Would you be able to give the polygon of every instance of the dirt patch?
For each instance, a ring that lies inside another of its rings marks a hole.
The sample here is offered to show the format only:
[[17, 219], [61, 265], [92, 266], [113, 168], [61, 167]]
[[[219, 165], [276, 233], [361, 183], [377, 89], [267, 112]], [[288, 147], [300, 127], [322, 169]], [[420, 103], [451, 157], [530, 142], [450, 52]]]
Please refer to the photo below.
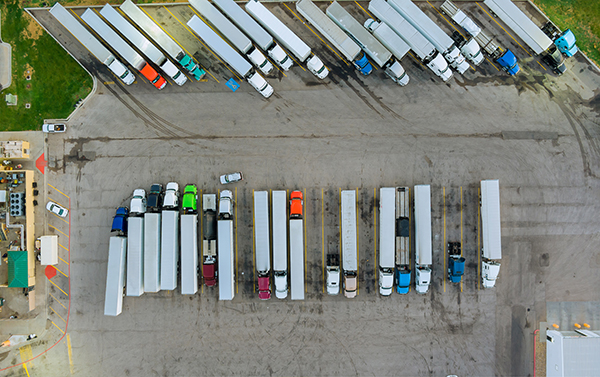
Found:
[[26, 80], [28, 77], [31, 78], [33, 77], [34, 70], [33, 67], [28, 64], [26, 64], [23, 72], [23, 76]]
[[29, 20], [27, 28], [22, 31], [21, 34], [24, 38], [33, 40], [33, 45], [35, 45], [35, 40], [36, 40], [42, 35], [44, 31], [42, 27], [36, 22], [30, 18], [29, 19]]

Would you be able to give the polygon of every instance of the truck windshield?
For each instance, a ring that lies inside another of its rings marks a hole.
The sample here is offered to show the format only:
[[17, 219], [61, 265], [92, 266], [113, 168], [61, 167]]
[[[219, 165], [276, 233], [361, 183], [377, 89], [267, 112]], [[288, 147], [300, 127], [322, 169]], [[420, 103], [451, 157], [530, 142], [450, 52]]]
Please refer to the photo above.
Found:
[[128, 76], [130, 72], [128, 70], [124, 70], [126, 71], [119, 77], [122, 79], [123, 79]]

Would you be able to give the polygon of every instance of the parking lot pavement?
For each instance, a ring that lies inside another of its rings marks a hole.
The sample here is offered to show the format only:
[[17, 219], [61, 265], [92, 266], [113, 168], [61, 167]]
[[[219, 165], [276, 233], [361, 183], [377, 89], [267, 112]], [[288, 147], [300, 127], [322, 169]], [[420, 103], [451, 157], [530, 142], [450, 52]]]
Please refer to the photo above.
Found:
[[[334, 54], [284, 4], [268, 4], [274, 13], [310, 44], [333, 72], [322, 82], [296, 65], [286, 76], [268, 77], [276, 93], [267, 101], [246, 84], [233, 94], [221, 80], [233, 77], [176, 19], [192, 15], [188, 6], [148, 7], [148, 11], [166, 28], [214, 74], [216, 79], [177, 87], [171, 85], [161, 92], [143, 82], [127, 87], [104, 78], [97, 92], [69, 121], [69, 132], [48, 140], [48, 181], [71, 197], [71, 313], [69, 325], [73, 357], [53, 358], [35, 367], [46, 376], [62, 376], [69, 359], [76, 376], [95, 370], [111, 375], [297, 374], [528, 375], [532, 367], [533, 332], [546, 317], [546, 302], [600, 301], [597, 285], [598, 178], [600, 174], [600, 153], [597, 146], [598, 89], [600, 77], [580, 55], [566, 61], [569, 71], [559, 78], [541, 69], [535, 60], [527, 61], [518, 77], [508, 77], [485, 64], [443, 85], [410, 56], [402, 60], [412, 81], [400, 89], [379, 70], [365, 78], [337, 61]], [[242, 170], [246, 180], [233, 186], [236, 202], [237, 293], [233, 302], [217, 302], [217, 291], [203, 288], [197, 296], [187, 297], [168, 292], [125, 298], [124, 312], [116, 319], [102, 316], [110, 220], [117, 206], [127, 204], [133, 190], [157, 182], [195, 183], [206, 193], [218, 193], [218, 174]], [[429, 293], [382, 298], [377, 294], [378, 187], [432, 184], [433, 282]], [[256, 298], [252, 230], [252, 190], [300, 189], [305, 193], [306, 259], [306, 301], [260, 301]], [[357, 189], [359, 253], [359, 295], [354, 301], [323, 294], [323, 255], [339, 249], [339, 189]], [[503, 255], [500, 277], [494, 289], [479, 289], [479, 180], [500, 178]], [[462, 286], [447, 283], [445, 242], [461, 238], [467, 263]], [[110, 75], [69, 37], [63, 35], [74, 55], [97, 67], [100, 77]], [[356, 3], [343, 4], [360, 22], [368, 17]], [[489, 27], [504, 45], [514, 48], [490, 18]], [[464, 6], [487, 29], [475, 3]], [[52, 33], [52, 19], [39, 17]]]

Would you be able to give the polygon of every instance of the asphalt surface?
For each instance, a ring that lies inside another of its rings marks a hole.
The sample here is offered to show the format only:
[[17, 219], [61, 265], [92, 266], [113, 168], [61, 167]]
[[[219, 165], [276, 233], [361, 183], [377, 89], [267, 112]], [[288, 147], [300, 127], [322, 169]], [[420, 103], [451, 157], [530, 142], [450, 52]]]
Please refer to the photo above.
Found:
[[[402, 60], [412, 80], [406, 88], [398, 87], [379, 70], [370, 77], [359, 76], [352, 68], [335, 61], [334, 54], [281, 3], [268, 6], [312, 47], [333, 71], [322, 82], [296, 65], [286, 76], [267, 77], [277, 93], [267, 101], [245, 83], [235, 94], [223, 84], [232, 74], [213, 58], [210, 70], [216, 78], [158, 91], [143, 81], [127, 88], [110, 78], [109, 74], [64, 33], [58, 38], [102, 79], [97, 92], [69, 121], [69, 133], [48, 138], [49, 182], [72, 198], [69, 346], [62, 342], [32, 364], [31, 369], [46, 376], [81, 375], [320, 375], [531, 375], [533, 364], [533, 331], [546, 319], [546, 302], [600, 301], [597, 215], [600, 167], [598, 140], [598, 72], [579, 54], [567, 61], [568, 72], [557, 78], [532, 59], [523, 59], [522, 71], [516, 78], [506, 76], [487, 62], [444, 84], [409, 56]], [[176, 291], [126, 298], [123, 313], [115, 318], [102, 316], [109, 230], [114, 208], [127, 202], [133, 190], [157, 182], [194, 183], [206, 193], [218, 192], [218, 174], [242, 170], [246, 179], [233, 187], [236, 197], [237, 293], [233, 302], [217, 302], [217, 292], [206, 288], [194, 297], [183, 297]], [[376, 286], [377, 199], [379, 187], [431, 184], [434, 261], [430, 293], [380, 298]], [[306, 196], [306, 301], [259, 301], [254, 286], [252, 234], [252, 189], [302, 189]], [[339, 248], [339, 189], [357, 189], [359, 224], [359, 296], [353, 300], [323, 295], [323, 255]], [[494, 289], [480, 290], [478, 272], [478, 188], [480, 179], [500, 178], [503, 255], [499, 281]], [[148, 8], [199, 61], [211, 56], [175, 19], [192, 16], [188, 7]], [[462, 240], [467, 265], [463, 287], [446, 282], [444, 266], [445, 242]], [[61, 30], [42, 10], [33, 14], [53, 33]], [[344, 4], [361, 22], [368, 17], [355, 3]], [[0, 363], [2, 368], [20, 360], [18, 354], [9, 354]], [[510, 40], [497, 25], [493, 30], [507, 46]], [[48, 332], [47, 344], [34, 346], [34, 353], [53, 343]], [[7, 375], [21, 375], [16, 367]]]

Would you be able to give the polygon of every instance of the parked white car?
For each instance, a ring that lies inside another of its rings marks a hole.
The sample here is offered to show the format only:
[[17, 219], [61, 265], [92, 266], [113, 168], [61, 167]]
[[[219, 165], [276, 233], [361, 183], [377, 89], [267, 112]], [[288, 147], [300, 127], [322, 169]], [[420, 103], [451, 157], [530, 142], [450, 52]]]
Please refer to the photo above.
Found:
[[242, 172], [234, 172], [236, 173], [231, 173], [223, 175], [220, 176], [220, 180], [221, 184], [225, 184], [237, 182], [243, 180], [243, 177]]
[[69, 211], [65, 208], [52, 201], [49, 201], [46, 206], [47, 210], [55, 214], [60, 217], [65, 217], [68, 215]]
[[147, 208], [146, 193], [144, 189], [136, 189], [133, 193], [133, 197], [130, 204], [130, 215], [141, 214], [145, 213]]
[[166, 187], [166, 190], [164, 195], [163, 204], [163, 208], [175, 208], [178, 206], [179, 192], [179, 187], [178, 183], [174, 182], [169, 182]]
[[66, 125], [64, 124], [43, 124], [42, 129], [43, 132], [48, 133], [54, 133], [65, 132], [66, 130]]

